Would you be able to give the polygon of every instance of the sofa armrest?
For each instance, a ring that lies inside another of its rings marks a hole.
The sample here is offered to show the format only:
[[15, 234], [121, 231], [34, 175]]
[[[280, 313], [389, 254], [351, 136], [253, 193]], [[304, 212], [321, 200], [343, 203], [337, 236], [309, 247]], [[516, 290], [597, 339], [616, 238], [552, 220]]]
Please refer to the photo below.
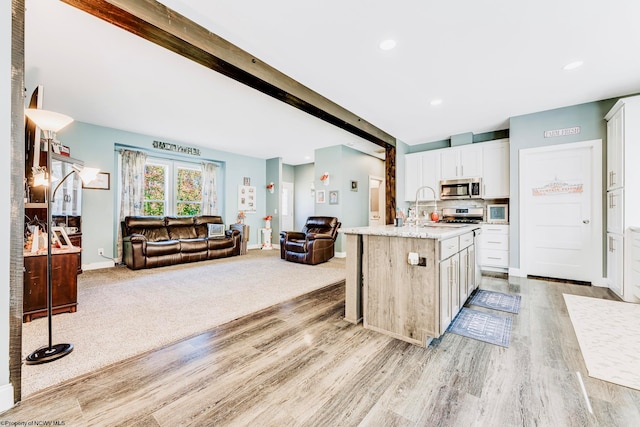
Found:
[[129, 242], [133, 243], [138, 242], [145, 242], [148, 240], [147, 239], [144, 235], [140, 234], [133, 234], [123, 238], [123, 242]]
[[145, 236], [140, 234], [133, 234], [123, 238], [123, 261], [128, 267], [134, 270], [145, 268], [145, 253], [147, 240]]

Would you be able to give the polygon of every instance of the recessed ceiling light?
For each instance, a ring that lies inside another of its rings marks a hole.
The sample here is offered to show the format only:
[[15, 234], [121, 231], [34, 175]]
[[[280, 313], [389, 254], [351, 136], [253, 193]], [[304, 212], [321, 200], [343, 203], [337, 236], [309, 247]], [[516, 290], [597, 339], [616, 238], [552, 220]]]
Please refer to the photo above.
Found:
[[305, 156], [304, 158], [305, 160], [309, 160], [312, 158], [309, 156]]
[[563, 70], [567, 71], [575, 69], [580, 67], [584, 64], [583, 61], [575, 61], [565, 65], [563, 68]]
[[396, 41], [392, 39], [389, 39], [382, 41], [379, 46], [381, 50], [390, 50], [396, 47]]
[[443, 100], [441, 99], [435, 99], [430, 102], [430, 105], [434, 106], [438, 106], [438, 105], [442, 104]]

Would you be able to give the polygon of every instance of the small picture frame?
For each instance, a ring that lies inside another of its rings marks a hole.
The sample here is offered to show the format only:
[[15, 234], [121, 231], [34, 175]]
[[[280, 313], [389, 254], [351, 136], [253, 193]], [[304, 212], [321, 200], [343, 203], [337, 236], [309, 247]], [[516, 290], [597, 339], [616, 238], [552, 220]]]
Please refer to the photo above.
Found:
[[351, 191], [353, 191], [357, 192], [358, 190], [358, 181], [351, 180]]
[[60, 248], [69, 248], [74, 247], [70, 240], [64, 228], [65, 227], [56, 226], [51, 228], [52, 232], [52, 245], [58, 246]]
[[316, 203], [319, 204], [325, 203], [325, 190], [316, 190], [315, 195], [316, 199]]
[[249, 186], [251, 185], [250, 182], [250, 177], [244, 177], [243, 181], [243, 185], [245, 186]]
[[82, 187], [85, 189], [91, 189], [110, 190], [110, 173], [104, 172], [99, 172], [94, 180], [87, 183], [83, 183]]
[[339, 204], [339, 191], [335, 190], [333, 190], [329, 192], [329, 204], [335, 205]]

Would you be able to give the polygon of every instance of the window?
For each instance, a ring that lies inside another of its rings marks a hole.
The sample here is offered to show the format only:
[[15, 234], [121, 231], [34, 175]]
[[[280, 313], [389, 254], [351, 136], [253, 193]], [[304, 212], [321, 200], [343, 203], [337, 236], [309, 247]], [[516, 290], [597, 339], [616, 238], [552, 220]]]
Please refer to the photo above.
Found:
[[145, 167], [144, 215], [163, 216], [192, 216], [199, 215], [202, 210], [202, 171], [200, 165], [161, 159], [148, 158]]

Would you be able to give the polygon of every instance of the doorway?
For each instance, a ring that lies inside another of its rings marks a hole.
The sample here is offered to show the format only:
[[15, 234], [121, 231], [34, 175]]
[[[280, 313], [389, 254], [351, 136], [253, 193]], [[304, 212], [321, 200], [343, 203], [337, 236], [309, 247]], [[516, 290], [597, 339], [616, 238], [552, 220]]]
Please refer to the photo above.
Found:
[[525, 274], [553, 278], [592, 283], [598, 281], [602, 276], [602, 173], [601, 140], [590, 141], [520, 150], [520, 217], [521, 231], [520, 242], [521, 264]]
[[369, 203], [368, 226], [385, 225], [385, 211], [386, 207], [384, 179], [380, 177], [370, 176], [369, 179]]
[[283, 182], [281, 192], [281, 206], [280, 210], [281, 214], [281, 219], [280, 230], [287, 231], [294, 230], [294, 184], [289, 182]]

